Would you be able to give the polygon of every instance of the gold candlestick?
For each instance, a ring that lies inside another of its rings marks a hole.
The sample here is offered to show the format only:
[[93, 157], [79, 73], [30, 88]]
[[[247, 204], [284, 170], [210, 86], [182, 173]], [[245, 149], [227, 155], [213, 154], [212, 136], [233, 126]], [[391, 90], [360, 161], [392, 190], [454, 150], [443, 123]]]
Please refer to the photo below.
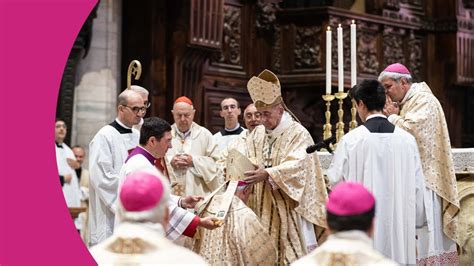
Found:
[[341, 92], [337, 92], [336, 94], [335, 92], [335, 97], [339, 100], [338, 103], [339, 103], [338, 116], [339, 120], [336, 125], [336, 142], [340, 142], [339, 141], [342, 137], [344, 134], [344, 127], [345, 125], [343, 121], [343, 113], [344, 115], [343, 106], [343, 100], [347, 97], [347, 93]]
[[323, 139], [326, 139], [331, 137], [332, 135], [332, 126], [330, 122], [331, 113], [330, 110], [331, 101], [335, 99], [335, 96], [330, 94], [325, 94], [327, 95], [322, 95], [323, 100], [326, 101], [326, 113], [325, 111], [326, 124], [324, 124], [323, 129]]
[[353, 99], [352, 103], [351, 112], [351, 120], [349, 124], [349, 130], [351, 130], [357, 127], [358, 125], [357, 121], [356, 120], [356, 115], [357, 113], [355, 101]]

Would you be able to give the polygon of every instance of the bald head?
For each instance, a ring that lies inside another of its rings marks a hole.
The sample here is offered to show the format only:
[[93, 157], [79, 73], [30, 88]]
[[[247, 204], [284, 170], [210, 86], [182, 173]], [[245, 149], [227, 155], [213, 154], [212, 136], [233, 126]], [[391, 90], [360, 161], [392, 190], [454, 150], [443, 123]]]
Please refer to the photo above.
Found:
[[141, 97], [137, 92], [130, 90], [127, 89], [125, 90], [119, 94], [118, 99], [118, 105], [127, 105], [129, 100], [132, 99], [136, 99], [137, 97], [141, 98]]
[[127, 89], [118, 95], [118, 108], [117, 106], [118, 113], [118, 119], [124, 124], [129, 127], [131, 127], [139, 123], [144, 115], [146, 110], [146, 108], [144, 104], [143, 99], [138, 93]]
[[184, 133], [188, 131], [190, 128], [194, 119], [194, 117], [195, 111], [193, 106], [188, 103], [184, 102], [177, 102], [173, 105], [173, 109], [172, 112], [174, 120], [180, 132]]
[[142, 96], [148, 97], [149, 93], [148, 90], [143, 87], [136, 85], [131, 85], [130, 89], [133, 91], [137, 92], [138, 93]]
[[[130, 89], [135, 92], [137, 93], [142, 97], [143, 101], [144, 104], [146, 108], [149, 108], [151, 104], [150, 103], [148, 99], [149, 94], [148, 90], [140, 86], [136, 85], [131, 85]], [[145, 117], [145, 114], [144, 115]]]

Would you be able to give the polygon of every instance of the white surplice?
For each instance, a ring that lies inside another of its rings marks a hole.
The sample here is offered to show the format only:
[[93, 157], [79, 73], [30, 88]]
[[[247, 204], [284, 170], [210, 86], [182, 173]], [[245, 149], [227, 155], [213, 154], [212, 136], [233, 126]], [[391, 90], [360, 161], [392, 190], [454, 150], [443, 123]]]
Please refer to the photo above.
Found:
[[[174, 194], [179, 195], [206, 195], [218, 188], [223, 183], [223, 179], [219, 180], [218, 169], [216, 162], [218, 156], [215, 144], [211, 133], [205, 128], [193, 122], [189, 131], [184, 134], [180, 132], [175, 124], [172, 125], [172, 148], [168, 150], [165, 157], [168, 171], [172, 184], [174, 183], [178, 184], [173, 188]], [[173, 157], [180, 153], [185, 153], [192, 156], [194, 166], [184, 169], [177, 169], [172, 167], [170, 163]]]
[[[116, 129], [109, 124], [100, 129], [89, 144], [90, 155], [89, 160], [90, 183], [89, 198], [89, 218], [90, 244], [94, 245], [104, 240], [113, 233], [115, 211], [112, 206], [117, 196], [117, 192], [119, 180], [119, 172], [128, 155], [128, 151], [136, 147], [139, 141], [139, 132], [133, 128], [131, 133], [126, 133], [122, 134]], [[120, 124], [117, 118], [115, 121]], [[121, 127], [126, 127], [122, 123]]]
[[[228, 147], [230, 143], [232, 143], [235, 139], [240, 138], [241, 134], [245, 134], [247, 131], [247, 129], [245, 129], [240, 126], [240, 124], [239, 124], [236, 130], [232, 131], [233, 133], [228, 133], [228, 132], [232, 132], [224, 129], [224, 133], [226, 130], [228, 134], [223, 135], [223, 131], [222, 130], [218, 132], [213, 135], [214, 142], [215, 142], [217, 146], [216, 150], [219, 155], [220, 155], [222, 151]], [[240, 127], [242, 129], [241, 133], [235, 134], [235, 131], [240, 131]]]
[[360, 126], [345, 135], [338, 144], [331, 164], [327, 172], [331, 184], [335, 184], [341, 181], [351, 181], [361, 183], [375, 195], [376, 203], [374, 242], [374, 247], [384, 255], [402, 264], [416, 264], [416, 226], [428, 225], [432, 228], [432, 221], [428, 213], [432, 205], [428, 198], [429, 192], [424, 183], [424, 178], [417, 146], [414, 137], [407, 132], [397, 127], [393, 133], [372, 133], [364, 126]]
[[66, 175], [71, 175], [72, 177], [70, 184], [65, 182], [62, 188], [66, 203], [68, 207], [81, 207], [81, 193], [78, 178], [75, 171], [71, 168], [67, 162], [67, 159], [71, 159], [76, 160], [76, 159], [72, 151], [66, 143], [62, 143], [62, 148], [56, 146], [56, 158], [58, 170], [59, 175], [63, 176]]
[[106, 240], [90, 249], [90, 253], [99, 265], [208, 265], [200, 256], [185, 248], [176, 245], [164, 237], [164, 231], [161, 224], [141, 223], [123, 223], [117, 227], [113, 235]]
[[[180, 208], [177, 204], [180, 196], [170, 195], [169, 208], [169, 220], [166, 232], [166, 237], [171, 240], [175, 240], [183, 234], [183, 233], [194, 220], [196, 216], [184, 209]], [[143, 155], [137, 154], [128, 159], [126, 163], [122, 167], [120, 174], [120, 184], [118, 190], [118, 195], [120, 192], [120, 188], [126, 176], [136, 172], [147, 172], [160, 178], [162, 182], [169, 182], [165, 176]], [[120, 217], [116, 216], [116, 226], [120, 223], [121, 219]], [[192, 226], [197, 227], [197, 225], [190, 225]], [[118, 200], [115, 204], [119, 204]], [[195, 229], [191, 231], [195, 231]]]

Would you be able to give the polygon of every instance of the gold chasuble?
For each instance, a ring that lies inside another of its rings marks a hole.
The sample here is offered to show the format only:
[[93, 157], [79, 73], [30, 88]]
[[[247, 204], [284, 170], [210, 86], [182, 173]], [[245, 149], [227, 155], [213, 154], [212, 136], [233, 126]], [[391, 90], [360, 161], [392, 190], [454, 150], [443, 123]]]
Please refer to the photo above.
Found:
[[[209, 195], [201, 202], [196, 207], [196, 213], [202, 217], [213, 216], [221, 220], [222, 224], [220, 227], [213, 230], [200, 230], [200, 237], [195, 237], [193, 246], [193, 250], [208, 261], [212, 265], [275, 265], [277, 253], [274, 244], [270, 235], [261, 223], [255, 214], [241, 199], [246, 200], [248, 195], [246, 183], [240, 181], [244, 176], [244, 172], [255, 169], [255, 165], [243, 154], [233, 148], [226, 156], [225, 164], [222, 166], [226, 168], [225, 174], [227, 182]], [[225, 192], [221, 193], [222, 189], [227, 184]]]
[[442, 205], [443, 215], [443, 230], [446, 235], [454, 241], [459, 243], [457, 232], [458, 230], [458, 216], [460, 203], [458, 197], [456, 180], [453, 163], [449, 134], [444, 114], [441, 105], [425, 82], [412, 84], [401, 104], [400, 116], [395, 115], [391, 115], [389, 120], [396, 125], [408, 131], [415, 137], [419, 149], [426, 186], [432, 190], [443, 199]]
[[327, 193], [318, 158], [316, 154], [307, 154], [305, 150], [309, 145], [313, 144], [312, 138], [306, 129], [285, 113], [280, 124], [272, 133], [266, 135], [264, 126], [257, 126], [247, 139], [248, 155], [260, 165], [264, 165], [271, 178], [267, 181], [254, 184], [254, 189], [248, 204], [261, 219], [262, 224], [271, 236], [277, 249], [277, 259], [279, 265], [288, 264], [307, 254], [305, 239], [305, 233], [302, 228], [303, 224], [315, 225], [326, 228], [325, 217], [325, 204]]
[[[308, 250], [317, 246], [315, 225], [326, 228], [325, 215], [325, 203], [327, 196], [326, 188], [317, 154], [306, 154], [306, 148], [314, 143], [312, 137], [304, 127], [290, 116], [291, 113], [285, 105], [281, 93], [281, 86], [277, 76], [269, 70], [264, 70], [256, 77], [252, 77], [247, 84], [248, 91], [255, 105], [258, 110], [272, 110], [272, 115], [279, 118], [276, 126], [268, 124], [268, 120], [262, 118], [263, 125], [255, 128], [246, 139], [249, 158], [259, 166], [264, 167], [269, 176], [266, 180], [253, 184], [253, 191], [248, 204], [260, 218], [263, 225], [271, 236], [277, 249], [277, 261], [279, 265], [286, 265], [307, 254]], [[282, 108], [278, 110], [286, 110], [281, 113], [273, 112], [274, 108]], [[272, 128], [266, 129], [265, 125]]]
[[[222, 226], [213, 230], [199, 230], [202, 234], [200, 238], [195, 239], [193, 247], [193, 251], [197, 253], [212, 265], [275, 265], [276, 259], [276, 251], [270, 236], [262, 225], [253, 211], [247, 207], [238, 197], [234, 196], [224, 223]], [[210, 207], [206, 208], [205, 213], [201, 216], [216, 216], [218, 208], [216, 203], [220, 203], [223, 195], [215, 195]]]

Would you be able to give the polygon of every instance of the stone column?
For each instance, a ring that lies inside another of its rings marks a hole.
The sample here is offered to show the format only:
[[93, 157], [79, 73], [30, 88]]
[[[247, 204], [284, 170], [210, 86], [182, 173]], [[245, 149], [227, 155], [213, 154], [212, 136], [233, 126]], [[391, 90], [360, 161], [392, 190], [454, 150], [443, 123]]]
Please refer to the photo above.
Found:
[[[122, 89], [118, 87], [120, 83], [121, 27], [122, 18], [121, 1], [109, 0], [101, 0], [97, 12], [97, 16], [94, 20], [93, 25], [91, 45], [88, 54], [79, 64], [77, 70], [74, 104], [73, 127], [70, 132], [72, 145], [79, 145], [84, 146], [88, 155], [88, 147], [89, 143], [98, 130], [103, 126], [112, 122], [116, 115], [116, 99], [118, 94]], [[84, 167], [88, 167], [87, 159], [87, 155]]]

